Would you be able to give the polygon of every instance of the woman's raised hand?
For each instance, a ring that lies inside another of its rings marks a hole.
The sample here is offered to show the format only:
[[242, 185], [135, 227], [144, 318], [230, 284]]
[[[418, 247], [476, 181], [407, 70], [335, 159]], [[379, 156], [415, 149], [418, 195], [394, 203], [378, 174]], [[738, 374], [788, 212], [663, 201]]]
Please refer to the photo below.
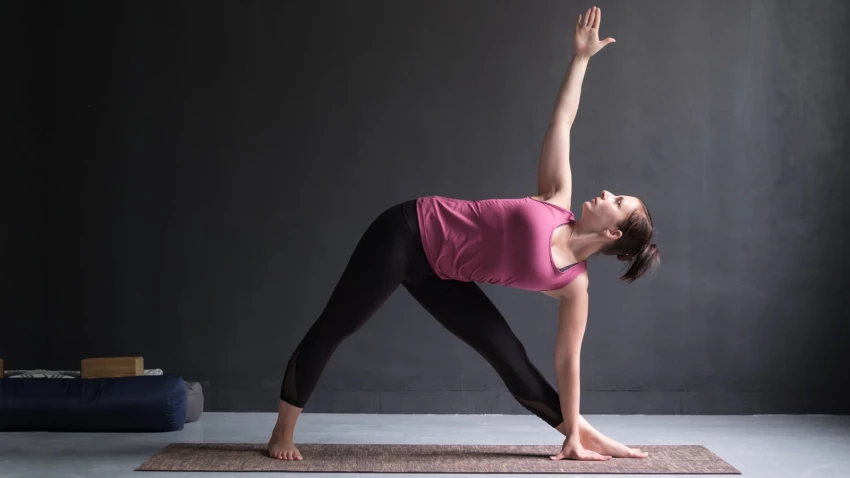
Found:
[[589, 58], [607, 45], [616, 41], [615, 39], [609, 37], [604, 40], [600, 40], [598, 34], [601, 21], [601, 10], [597, 7], [591, 7], [584, 16], [578, 15], [575, 28], [574, 41], [574, 56], [579, 57]]

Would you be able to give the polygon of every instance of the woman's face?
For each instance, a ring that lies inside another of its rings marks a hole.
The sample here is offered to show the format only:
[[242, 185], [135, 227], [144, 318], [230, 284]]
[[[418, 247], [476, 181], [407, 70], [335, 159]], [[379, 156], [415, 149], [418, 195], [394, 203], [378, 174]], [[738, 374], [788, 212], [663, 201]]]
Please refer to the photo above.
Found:
[[618, 231], [619, 231], [618, 225], [624, 220], [634, 211], [641, 207], [641, 202], [638, 198], [631, 196], [617, 196], [603, 189], [600, 195], [590, 200], [583, 203], [581, 220], [589, 226], [590, 230], [597, 231], [607, 231], [608, 236], [614, 236], [619, 237]]

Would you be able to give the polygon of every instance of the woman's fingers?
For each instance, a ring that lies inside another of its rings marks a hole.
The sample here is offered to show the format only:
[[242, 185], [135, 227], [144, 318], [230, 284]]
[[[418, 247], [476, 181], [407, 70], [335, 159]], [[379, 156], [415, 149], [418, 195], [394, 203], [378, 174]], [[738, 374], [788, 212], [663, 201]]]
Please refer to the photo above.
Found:
[[[606, 461], [611, 459], [611, 456], [602, 455], [598, 453], [585, 449], [579, 453], [576, 459], [582, 461]], [[550, 457], [551, 460], [560, 460], [567, 459], [568, 455], [563, 450], [556, 455]]]
[[608, 456], [602, 455], [596, 452], [590, 451], [588, 451], [588, 455], [585, 459], [589, 460], [602, 461], [606, 461], [611, 459], [611, 456]]
[[597, 7], [592, 7], [587, 10], [584, 16], [578, 14], [577, 23], [577, 28], [588, 27], [598, 29], [601, 21], [601, 9]]

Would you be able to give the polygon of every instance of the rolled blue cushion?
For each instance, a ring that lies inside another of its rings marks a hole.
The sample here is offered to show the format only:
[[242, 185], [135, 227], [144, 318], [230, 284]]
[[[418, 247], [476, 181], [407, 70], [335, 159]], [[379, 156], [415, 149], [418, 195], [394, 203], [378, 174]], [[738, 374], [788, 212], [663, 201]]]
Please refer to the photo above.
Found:
[[148, 432], [174, 431], [183, 429], [187, 414], [187, 393], [183, 378], [177, 375], [166, 375], [91, 379], [0, 378], [0, 431], [59, 431]]

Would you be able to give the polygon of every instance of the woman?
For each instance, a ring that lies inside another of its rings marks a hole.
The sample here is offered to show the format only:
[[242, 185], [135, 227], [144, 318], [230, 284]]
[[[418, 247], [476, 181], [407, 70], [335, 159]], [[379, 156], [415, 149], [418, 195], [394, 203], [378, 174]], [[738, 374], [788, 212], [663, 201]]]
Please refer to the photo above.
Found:
[[[581, 220], [575, 221], [571, 208], [571, 170], [568, 156], [570, 129], [577, 112], [582, 82], [589, 58], [614, 39], [598, 40], [601, 11], [595, 7], [578, 17], [574, 38], [574, 55], [561, 87], [540, 158], [537, 197], [470, 201], [434, 196], [418, 198], [395, 205], [376, 218], [359, 241], [322, 314], [311, 327], [290, 358], [281, 388], [278, 419], [267, 447], [272, 458], [302, 460], [293, 442], [295, 423], [335, 348], [363, 325], [401, 284], [445, 327], [481, 354], [495, 369], [516, 399], [526, 408], [565, 435], [562, 451], [551, 459], [606, 460], [615, 457], [646, 458], [646, 453], [627, 447], [597, 432], [579, 413], [579, 354], [587, 317], [588, 302], [586, 260], [595, 254], [614, 255], [630, 264], [622, 279], [632, 282], [659, 262], [657, 246], [650, 244], [653, 230], [649, 212], [639, 199], [605, 192], [581, 205]], [[560, 301], [558, 330], [555, 349], [556, 391], [529, 360], [522, 345], [496, 308], [476, 283], [490, 283], [542, 292]]]

